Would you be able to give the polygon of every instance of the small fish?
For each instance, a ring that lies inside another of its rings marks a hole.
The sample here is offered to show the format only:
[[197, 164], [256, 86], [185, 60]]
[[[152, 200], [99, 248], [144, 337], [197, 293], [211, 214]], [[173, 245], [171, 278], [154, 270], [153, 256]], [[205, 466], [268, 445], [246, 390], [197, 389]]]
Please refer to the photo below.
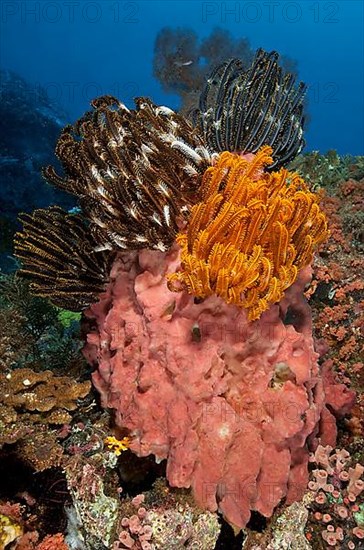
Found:
[[178, 67], [188, 66], [192, 64], [193, 62], [193, 60], [188, 60], [190, 61], [181, 62], [183, 61], [175, 61], [174, 64], [175, 65]]
[[77, 214], [81, 213], [81, 208], [77, 206], [73, 207], [68, 210], [68, 214]]

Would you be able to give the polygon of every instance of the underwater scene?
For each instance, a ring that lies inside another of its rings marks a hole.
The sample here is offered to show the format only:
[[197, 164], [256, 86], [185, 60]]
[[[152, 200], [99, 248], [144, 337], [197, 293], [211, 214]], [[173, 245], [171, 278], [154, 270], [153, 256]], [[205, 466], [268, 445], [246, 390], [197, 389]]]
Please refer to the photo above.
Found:
[[364, 36], [364, 3], [360, 0], [240, 1], [2, 0], [0, 13], [0, 550], [364, 550]]

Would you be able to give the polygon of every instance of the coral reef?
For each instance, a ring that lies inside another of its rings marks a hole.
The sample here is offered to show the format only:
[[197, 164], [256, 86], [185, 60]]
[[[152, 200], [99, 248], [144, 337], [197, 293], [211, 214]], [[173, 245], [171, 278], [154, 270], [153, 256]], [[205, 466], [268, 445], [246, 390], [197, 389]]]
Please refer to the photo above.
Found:
[[358, 463], [354, 464], [349, 452], [344, 449], [334, 449], [329, 445], [325, 447], [320, 445], [310, 457], [310, 463], [316, 467], [312, 469], [308, 487], [312, 494], [312, 500], [309, 506], [310, 514], [306, 532], [310, 534], [309, 538], [315, 547], [324, 544], [324, 548], [351, 549], [360, 548], [364, 537], [364, 482], [361, 478], [364, 472], [364, 467]]
[[[213, 549], [220, 531], [219, 521], [216, 515], [199, 509], [194, 505], [189, 494], [185, 491], [171, 490], [162, 479], [156, 481], [151, 489], [134, 497], [124, 494], [124, 489], [115, 483], [115, 472], [116, 456], [112, 450], [103, 453], [97, 452], [91, 457], [76, 455], [66, 461], [65, 468], [68, 485], [73, 498], [73, 507], [68, 510], [69, 526], [66, 540], [70, 548], [80, 547], [85, 549], [106, 548], [116, 550], [131, 548], [135, 550], [165, 550], [187, 548], [198, 550]], [[76, 524], [77, 535], [72, 532], [70, 522]], [[76, 536], [80, 542], [78, 547], [75, 541]]]
[[89, 381], [78, 383], [73, 379], [69, 377], [54, 376], [51, 371], [36, 372], [28, 368], [20, 368], [6, 373], [0, 373], [0, 446], [20, 441], [20, 451], [38, 472], [54, 466], [59, 466], [62, 454], [62, 448], [57, 441], [54, 432], [46, 430], [46, 426], [62, 425], [70, 422], [71, 417], [68, 411], [73, 410], [77, 407], [77, 400], [86, 396], [90, 390], [90, 385]]
[[32, 296], [26, 283], [14, 275], [1, 275], [0, 315], [2, 331], [0, 337], [1, 358], [0, 365], [0, 512], [20, 529], [10, 531], [19, 535], [5, 550], [57, 550], [66, 549], [60, 530], [64, 531], [63, 506], [69, 496], [63, 481], [61, 466], [66, 453], [65, 434], [68, 434], [67, 444], [74, 430], [72, 414], [82, 415], [82, 411], [88, 408], [90, 413], [90, 381], [76, 381], [80, 376], [84, 376], [85, 362], [80, 358], [79, 320], [72, 318], [70, 313], [54, 307], [45, 300]]
[[364, 156], [353, 157], [349, 155], [343, 156], [339, 156], [335, 150], [329, 150], [326, 154], [322, 154], [318, 151], [307, 152], [296, 157], [288, 166], [289, 170], [297, 171], [313, 189], [318, 189], [322, 188], [326, 190], [330, 196], [335, 195], [338, 190], [339, 185], [352, 178], [356, 181], [360, 181], [364, 176]]
[[12, 274], [6, 275], [0, 274], [0, 316], [2, 328], [0, 338], [0, 370], [4, 372], [8, 369], [19, 367], [30, 367], [36, 370], [45, 370], [51, 365], [53, 370], [60, 374], [71, 373], [77, 378], [85, 367], [85, 363], [79, 353], [81, 347], [80, 334], [80, 319], [70, 312], [52, 306], [47, 300], [34, 296], [30, 293], [29, 286], [23, 279]]
[[[342, 445], [350, 442], [350, 434], [359, 437], [364, 435], [363, 423], [364, 413], [364, 370], [362, 352], [364, 341], [363, 313], [364, 303], [364, 287], [361, 274], [364, 269], [364, 262], [361, 254], [360, 225], [356, 225], [361, 202], [364, 179], [364, 157], [339, 159], [332, 151], [325, 156], [313, 153], [297, 159], [300, 171], [305, 178], [311, 170], [316, 159], [321, 167], [328, 191], [322, 195], [321, 206], [327, 217], [330, 233], [329, 240], [320, 254], [315, 256], [313, 264], [313, 278], [311, 286], [306, 292], [312, 306], [314, 334], [318, 347], [323, 352], [322, 368], [329, 380], [332, 376], [328, 372], [335, 372], [338, 380], [345, 384], [351, 384], [357, 392], [358, 398], [350, 419], [345, 421], [348, 430]], [[359, 445], [358, 450], [359, 454], [358, 459], [364, 462], [364, 448]], [[352, 224], [356, 226], [355, 231], [351, 230]], [[316, 179], [322, 180], [315, 172]]]
[[[7, 373], [0, 373], [0, 392], [3, 406], [7, 411], [6, 416], [16, 419], [16, 409], [27, 410], [31, 415], [34, 411], [33, 419], [37, 421], [43, 413], [46, 420], [57, 420], [59, 414], [62, 409], [69, 411], [77, 408], [77, 399], [85, 397], [90, 389], [90, 382], [88, 381], [78, 383], [70, 377], [62, 376], [56, 376], [50, 371], [34, 372], [33, 370], [25, 368], [20, 368]], [[62, 418], [70, 419], [67, 415], [62, 415]]]
[[95, 454], [92, 459], [85, 460], [81, 455], [76, 455], [67, 461], [65, 468], [68, 486], [72, 496], [76, 515], [82, 527], [84, 534], [87, 534], [86, 548], [93, 548], [98, 547], [101, 542], [106, 548], [110, 548], [115, 530], [118, 517], [118, 512], [119, 504], [117, 496], [108, 496], [105, 492], [105, 483], [107, 483], [107, 466], [102, 460], [102, 456]]
[[19, 357], [29, 352], [29, 343], [22, 337], [22, 330], [24, 323], [24, 318], [13, 308], [6, 309], [0, 309], [0, 326], [5, 327], [0, 336], [0, 371], [4, 371], [16, 362]]
[[306, 494], [300, 502], [296, 502], [285, 508], [278, 511], [268, 527], [263, 533], [255, 532], [251, 530], [246, 530], [246, 537], [242, 546], [242, 550], [311, 550], [311, 546], [307, 538], [307, 534], [305, 530], [309, 514], [307, 507], [310, 498]]
[[24, 518], [24, 510], [18, 504], [0, 503], [0, 550], [69, 550], [68, 546], [65, 542], [63, 534], [59, 533], [47, 535], [40, 541], [41, 538], [38, 532], [30, 527], [32, 520], [31, 518], [27, 519]]
[[[325, 397], [311, 335], [310, 311], [302, 297], [302, 292], [310, 277], [309, 269], [302, 271], [298, 280], [289, 290], [279, 306], [272, 306], [254, 325], [248, 322], [245, 312], [215, 296], [199, 302], [183, 292], [173, 297], [167, 288], [166, 277], [179, 263], [179, 251], [174, 246], [169, 252], [147, 251], [124, 253], [118, 256], [111, 273], [111, 283], [99, 301], [86, 314], [97, 322], [97, 329], [88, 335], [89, 346], [84, 350], [89, 360], [98, 362], [99, 368], [93, 375], [93, 382], [101, 394], [103, 407], [115, 408], [117, 425], [130, 430], [130, 448], [140, 456], [155, 455], [158, 460], [167, 459], [167, 477], [172, 486], [192, 488], [198, 505], [213, 511], [219, 509], [230, 522], [239, 528], [246, 524], [253, 509], [268, 517], [283, 496], [293, 499], [302, 494], [306, 486], [307, 462], [306, 439], [312, 434], [312, 445], [318, 435], [324, 441], [333, 444], [336, 436], [335, 422], [325, 405]], [[288, 309], [294, 310], [298, 320], [295, 326], [283, 322]], [[353, 401], [353, 393], [346, 392], [340, 406], [349, 409]]]
[[[131, 549], [154, 550], [178, 550], [182, 548], [197, 550], [209, 550], [214, 548], [220, 531], [220, 526], [216, 515], [209, 512], [203, 512], [199, 510], [185, 498], [177, 493], [172, 493], [158, 481], [152, 492], [138, 495], [132, 499], [122, 502], [121, 509], [120, 531], [118, 539], [112, 546], [113, 550]], [[158, 493], [164, 489], [163, 504], [157, 504]]]
[[67, 544], [66, 544], [64, 540], [64, 536], [61, 534], [55, 534], [57, 535], [52, 535], [46, 536], [43, 540], [36, 548], [36, 550], [69, 550], [69, 548]]
[[[216, 512], [220, 512], [236, 533], [257, 518], [270, 518], [284, 499], [287, 505], [303, 497], [308, 481], [309, 452], [336, 445], [337, 426], [351, 410], [356, 396], [343, 383], [338, 383], [325, 357], [325, 344], [313, 338], [311, 312], [303, 292], [315, 305], [316, 286], [310, 291], [312, 253], [327, 236], [326, 219], [315, 194], [295, 172], [269, 170], [287, 163], [302, 147], [304, 85], [295, 86], [293, 75], [282, 73], [276, 53], [259, 52], [248, 70], [235, 61], [217, 67], [202, 93], [194, 127], [184, 116], [139, 97], [133, 110], [109, 95], [93, 101], [91, 110], [74, 125], [65, 128], [55, 148], [64, 170], [60, 176], [54, 167], [44, 170], [47, 180], [78, 198], [80, 206], [75, 215], [54, 207], [23, 217], [24, 229], [16, 236], [16, 253], [24, 265], [18, 275], [28, 278], [31, 291], [52, 298], [57, 305], [78, 311], [93, 303], [84, 314], [85, 357], [95, 369], [92, 377], [104, 407], [114, 412], [114, 428], [110, 435], [108, 415], [98, 417], [96, 403], [81, 404], [72, 417], [62, 417], [59, 429], [48, 419], [59, 410], [66, 414], [88, 390], [84, 383], [69, 378], [63, 395], [53, 372], [26, 363], [14, 365], [14, 357], [5, 354], [4, 384], [18, 381], [30, 387], [33, 399], [22, 386], [4, 394], [18, 398], [25, 419], [43, 420], [42, 428], [3, 446], [6, 453], [21, 451], [38, 475], [65, 472], [53, 485], [68, 483], [59, 502], [67, 508], [68, 524], [66, 542], [71, 548], [171, 548], [171, 544], [204, 549], [216, 544], [219, 530]], [[166, 467], [167, 486], [129, 493], [128, 477], [138, 478], [141, 469], [131, 475], [130, 465], [148, 457]], [[280, 532], [285, 513], [281, 517], [271, 544], [291, 544], [285, 533]], [[353, 467], [350, 497], [359, 489], [361, 471]], [[342, 188], [344, 194], [359, 198], [359, 186], [353, 183]], [[25, 526], [24, 535], [38, 543], [38, 530]], [[300, 506], [290, 512], [304, 524], [307, 517]], [[54, 309], [57, 321], [67, 327], [67, 316]], [[58, 528], [50, 532], [39, 530], [40, 538], [66, 531]], [[6, 411], [18, 414], [17, 404], [5, 403]], [[315, 485], [328, 489], [323, 480], [313, 473]], [[320, 249], [317, 262], [324, 263], [327, 249]], [[359, 539], [362, 531], [358, 523], [352, 533]], [[32, 495], [23, 495], [29, 509]], [[243, 105], [250, 105], [245, 119]], [[43, 460], [47, 447], [49, 462]], [[52, 539], [40, 541], [51, 546]]]

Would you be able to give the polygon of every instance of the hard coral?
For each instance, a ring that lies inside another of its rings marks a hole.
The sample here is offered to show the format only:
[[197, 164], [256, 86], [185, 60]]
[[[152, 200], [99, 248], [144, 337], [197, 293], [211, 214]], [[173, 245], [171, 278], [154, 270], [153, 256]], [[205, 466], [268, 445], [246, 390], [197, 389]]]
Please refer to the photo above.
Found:
[[[86, 314], [96, 321], [96, 330], [88, 335], [89, 344], [85, 351], [90, 361], [97, 359], [99, 366], [92, 379], [101, 394], [103, 406], [115, 409], [117, 425], [130, 431], [130, 449], [140, 456], [155, 455], [158, 461], [167, 459], [167, 477], [171, 485], [179, 487], [192, 487], [197, 504], [212, 511], [220, 510], [229, 522], [238, 527], [245, 526], [253, 509], [268, 517], [283, 496], [291, 500], [299, 497], [306, 487], [308, 455], [305, 442], [310, 435], [312, 445], [319, 440], [333, 444], [336, 436], [335, 421], [325, 406], [325, 396], [311, 334], [310, 311], [303, 298], [302, 292], [310, 277], [310, 269], [303, 270], [280, 304], [272, 307], [255, 323], [249, 323], [245, 311], [216, 296], [210, 296], [201, 302], [184, 292], [174, 295], [167, 289], [166, 274], [174, 271], [180, 260], [178, 248], [174, 247], [168, 253], [145, 251], [119, 254], [111, 271], [111, 282], [105, 294]], [[295, 311], [298, 326], [285, 325], [283, 321], [289, 307]]]
[[296, 280], [298, 271], [311, 262], [313, 250], [328, 236], [326, 220], [318, 205], [318, 197], [308, 189], [300, 177], [283, 169], [279, 172], [264, 173], [264, 167], [273, 162], [270, 147], [264, 147], [253, 157], [248, 160], [227, 152], [221, 155], [214, 166], [207, 169], [203, 177], [201, 187], [202, 201], [193, 207], [186, 232], [180, 233], [176, 239], [182, 249], [181, 258], [181, 270], [169, 277], [169, 290], [180, 290], [184, 288], [198, 298], [204, 298], [213, 294], [220, 296], [228, 303], [234, 303], [247, 309], [250, 321], [256, 319], [272, 304], [281, 300], [285, 291]]
[[138, 495], [132, 499], [124, 498], [121, 503], [120, 520], [118, 529], [119, 535], [112, 547], [113, 550], [121, 550], [127, 548], [135, 550], [178, 550], [182, 548], [193, 550], [206, 550], [214, 548], [220, 531], [220, 525], [217, 515], [207, 511], [202, 511], [192, 503], [188, 494], [183, 491], [171, 491], [161, 480], [157, 480], [151, 491]]
[[68, 411], [74, 410], [77, 406], [77, 399], [86, 396], [90, 389], [89, 381], [79, 383], [68, 377], [57, 377], [50, 371], [36, 372], [29, 368], [21, 368], [7, 373], [0, 373], [0, 424], [1, 428], [0, 445], [15, 442], [34, 429], [34, 424], [47, 425], [63, 424], [71, 420]]
[[90, 389], [90, 384], [88, 381], [79, 383], [66, 376], [54, 376], [51, 371], [35, 372], [27, 367], [21, 369], [17, 369], [7, 374], [0, 373], [0, 385], [2, 398], [4, 405], [18, 409], [24, 409], [30, 412], [36, 411], [40, 413], [44, 413], [53, 412], [59, 409], [74, 410], [77, 406], [77, 399], [86, 396]]
[[[319, 445], [314, 453], [310, 455], [309, 461], [315, 466], [320, 466], [320, 469], [315, 469], [310, 473], [311, 479], [308, 485], [312, 499], [308, 507], [310, 513], [308, 530], [317, 546], [322, 545], [322, 539], [326, 544], [324, 548], [332, 546], [336, 548], [359, 548], [356, 544], [364, 523], [359, 511], [364, 510], [362, 491], [364, 487], [364, 482], [359, 478], [363, 475], [364, 469], [360, 464], [356, 464], [350, 454], [344, 449], [333, 449], [329, 444], [325, 447]], [[317, 483], [320, 476], [324, 483]]]

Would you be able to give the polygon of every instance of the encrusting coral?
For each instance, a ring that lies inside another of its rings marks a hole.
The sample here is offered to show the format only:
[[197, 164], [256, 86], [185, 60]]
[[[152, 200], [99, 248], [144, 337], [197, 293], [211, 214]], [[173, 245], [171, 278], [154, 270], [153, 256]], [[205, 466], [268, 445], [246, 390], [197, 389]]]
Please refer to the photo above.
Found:
[[278, 172], [264, 173], [264, 168], [273, 162], [271, 147], [264, 147], [250, 161], [228, 152], [223, 153], [214, 166], [207, 169], [203, 177], [201, 187], [202, 201], [192, 208], [190, 219], [185, 233], [179, 233], [176, 240], [181, 247], [181, 271], [168, 277], [170, 291], [184, 289], [199, 298], [204, 298], [213, 294], [220, 296], [228, 303], [234, 303], [247, 309], [250, 321], [259, 318], [262, 312], [282, 298], [285, 290], [296, 280], [299, 271], [311, 262], [313, 250], [328, 237], [326, 218], [318, 206], [318, 197], [309, 190], [302, 179], [296, 174], [283, 169]]
[[[214, 72], [202, 94], [197, 128], [169, 109], [140, 97], [132, 111], [110, 96], [93, 101], [93, 109], [74, 126], [65, 128], [56, 148], [65, 173], [59, 177], [51, 167], [44, 172], [49, 181], [79, 197], [84, 223], [73, 261], [73, 243], [62, 240], [63, 228], [42, 215], [42, 235], [34, 222], [17, 235], [16, 250], [36, 291], [83, 309], [91, 301], [96, 301], [85, 313], [90, 325], [84, 354], [95, 367], [92, 380], [101, 395], [102, 405], [115, 411], [116, 425], [127, 438], [130, 450], [141, 457], [153, 454], [158, 461], [167, 460], [167, 479], [173, 487], [190, 488], [199, 506], [212, 512], [219, 511], [237, 531], [246, 525], [253, 510], [269, 518], [283, 497], [289, 502], [301, 497], [307, 485], [309, 449], [315, 449], [319, 443], [334, 445], [337, 433], [334, 414], [341, 417], [353, 404], [355, 394], [322, 378], [312, 335], [311, 314], [303, 293], [311, 278], [310, 264], [313, 252], [328, 235], [326, 220], [315, 195], [298, 175], [283, 168], [278, 172], [271, 171], [290, 160], [303, 147], [302, 117], [303, 83], [296, 87], [292, 75], [280, 71], [277, 54], [259, 51], [252, 65], [243, 75], [236, 61], [222, 65]], [[82, 259], [91, 249], [91, 254], [110, 251], [111, 267], [99, 270], [100, 294], [88, 293], [85, 301], [73, 298], [84, 293], [83, 280], [76, 275], [88, 263]], [[49, 292], [48, 268], [41, 278], [38, 266], [47, 258], [67, 258], [69, 266], [62, 266], [60, 278], [52, 274], [53, 292]], [[62, 274], [72, 272], [72, 285]], [[47, 226], [55, 246], [46, 239]], [[90, 480], [93, 472], [84, 470]]]
[[[193, 550], [204, 550], [214, 548], [220, 531], [220, 526], [216, 515], [206, 511], [202, 511], [192, 505], [184, 495], [171, 494], [166, 486], [158, 479], [150, 493], [137, 495], [131, 500], [127, 499], [122, 503], [120, 516], [118, 540], [113, 543], [112, 550], [134, 549], [149, 550], [178, 550], [182, 548]], [[162, 502], [159, 494], [164, 493]]]

